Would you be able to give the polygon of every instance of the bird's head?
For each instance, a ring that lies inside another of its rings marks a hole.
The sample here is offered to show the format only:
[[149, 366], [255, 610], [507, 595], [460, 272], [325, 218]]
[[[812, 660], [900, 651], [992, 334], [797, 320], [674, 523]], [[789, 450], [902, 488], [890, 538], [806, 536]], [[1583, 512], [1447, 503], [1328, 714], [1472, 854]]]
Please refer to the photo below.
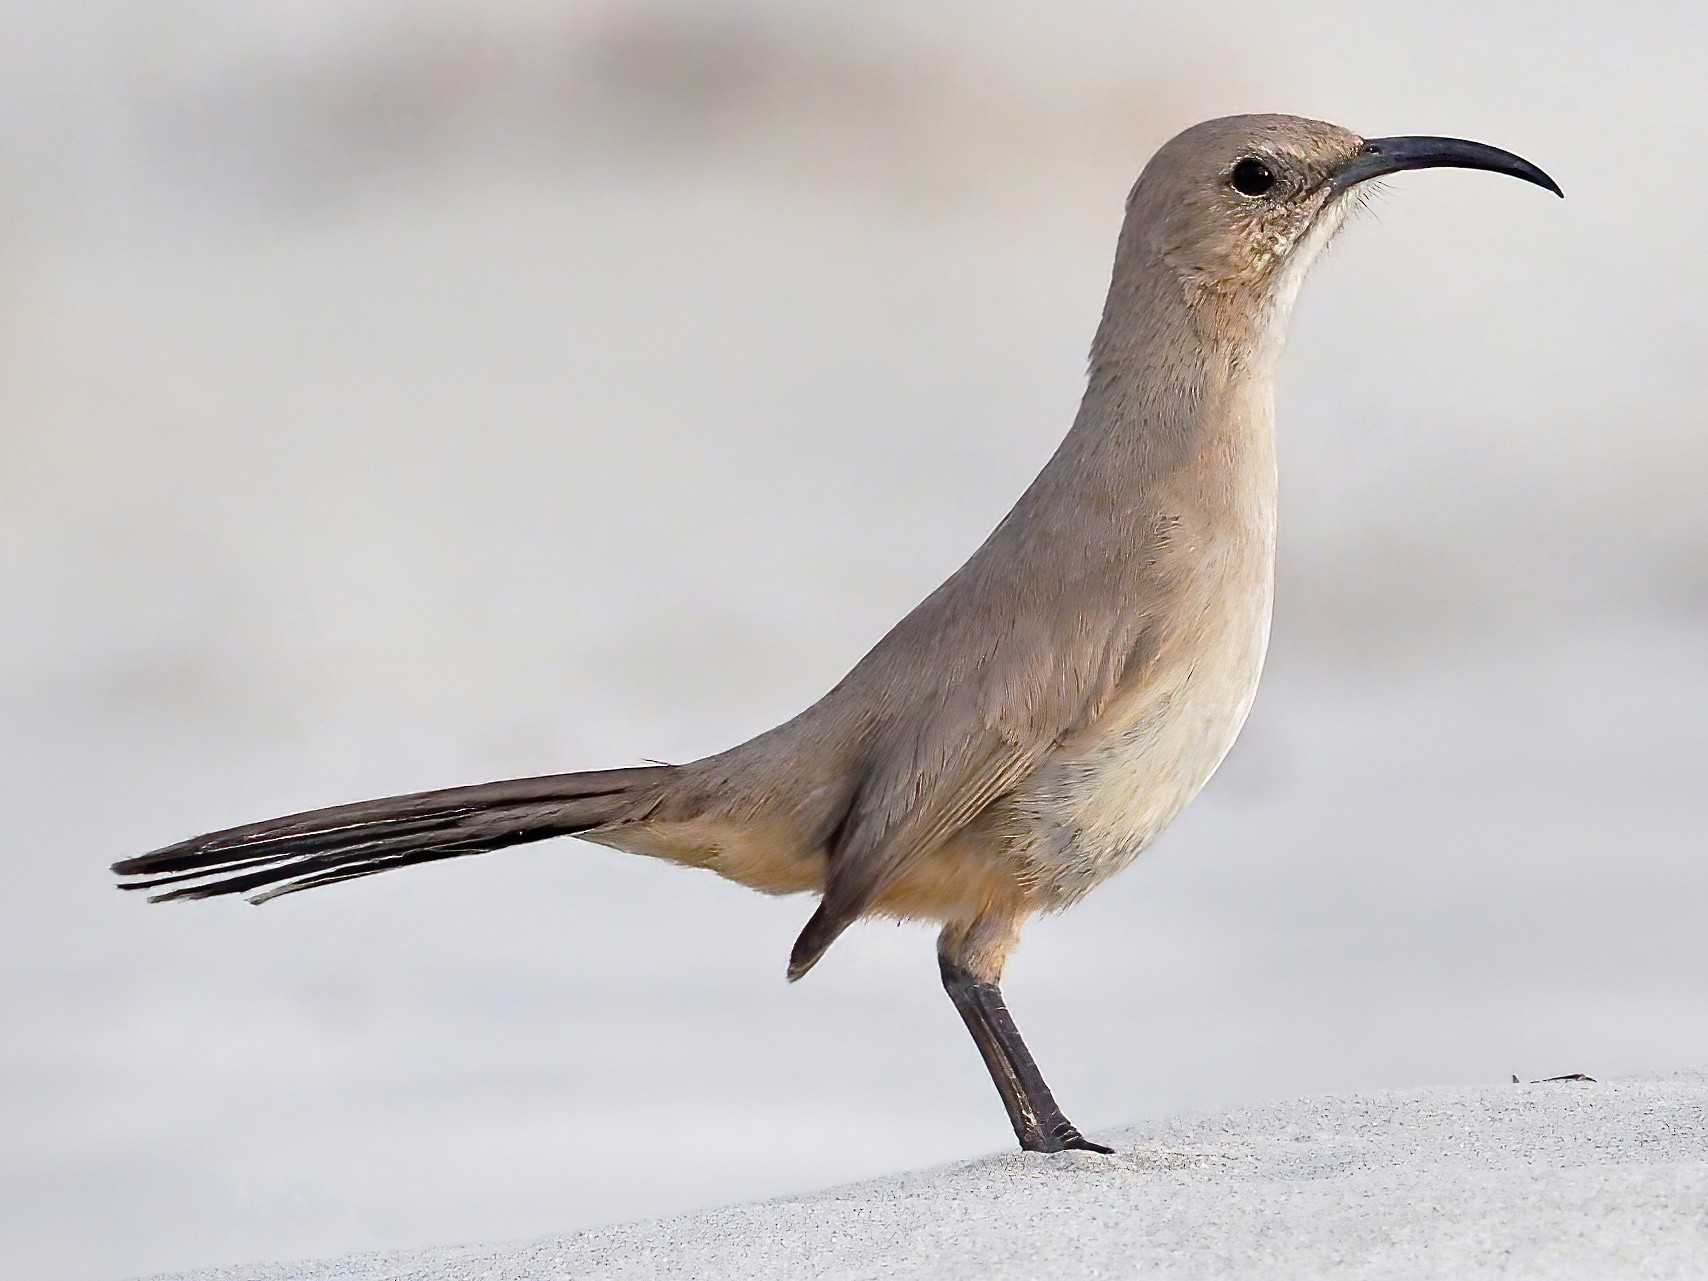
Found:
[[1121, 257], [1135, 257], [1177, 281], [1184, 300], [1192, 307], [1262, 322], [1285, 315], [1306, 269], [1339, 227], [1365, 181], [1407, 169], [1445, 166], [1485, 169], [1524, 179], [1559, 194], [1559, 187], [1536, 166], [1511, 153], [1474, 142], [1440, 137], [1365, 138], [1333, 124], [1285, 115], [1242, 115], [1212, 120], [1189, 128], [1164, 145], [1147, 165], [1129, 197]]

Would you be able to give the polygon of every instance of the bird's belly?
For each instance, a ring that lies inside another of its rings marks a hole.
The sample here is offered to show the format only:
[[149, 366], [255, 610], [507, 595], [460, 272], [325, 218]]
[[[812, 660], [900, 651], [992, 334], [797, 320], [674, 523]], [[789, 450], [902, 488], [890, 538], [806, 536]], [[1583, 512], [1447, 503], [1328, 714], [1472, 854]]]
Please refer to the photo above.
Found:
[[1009, 814], [1010, 847], [1042, 908], [1065, 906], [1132, 861], [1202, 788], [1230, 750], [1252, 706], [1267, 647], [1272, 596], [1268, 574], [1253, 575], [1198, 616], [1197, 625], [1173, 639], [1139, 685], [1113, 702], [1075, 752], [1039, 771]]

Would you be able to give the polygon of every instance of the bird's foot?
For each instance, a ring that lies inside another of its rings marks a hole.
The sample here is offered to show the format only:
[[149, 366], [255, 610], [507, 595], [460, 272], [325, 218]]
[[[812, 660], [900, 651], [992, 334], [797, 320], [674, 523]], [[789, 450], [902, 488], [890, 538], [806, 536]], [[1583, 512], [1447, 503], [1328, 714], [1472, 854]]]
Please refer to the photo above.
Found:
[[1064, 1149], [1088, 1151], [1104, 1155], [1114, 1155], [1114, 1149], [1087, 1139], [1076, 1133], [1068, 1140], [1063, 1143]]
[[1022, 1150], [1046, 1153], [1052, 1153], [1068, 1150], [1081, 1150], [1107, 1155], [1114, 1155], [1114, 1149], [1086, 1139], [1074, 1126], [1065, 1122], [1051, 1128], [1048, 1132], [1034, 1131], [1019, 1136]]

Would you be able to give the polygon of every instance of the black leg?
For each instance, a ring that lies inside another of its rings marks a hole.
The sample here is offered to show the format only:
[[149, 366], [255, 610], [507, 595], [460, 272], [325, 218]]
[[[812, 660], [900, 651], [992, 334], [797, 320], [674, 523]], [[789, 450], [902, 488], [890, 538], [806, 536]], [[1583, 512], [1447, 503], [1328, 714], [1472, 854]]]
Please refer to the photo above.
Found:
[[1022, 1150], [1050, 1153], [1072, 1148], [1110, 1154], [1112, 1149], [1086, 1140], [1063, 1114], [1007, 1011], [998, 983], [977, 980], [969, 972], [940, 954], [939, 959], [943, 984], [976, 1043], [1005, 1106]]

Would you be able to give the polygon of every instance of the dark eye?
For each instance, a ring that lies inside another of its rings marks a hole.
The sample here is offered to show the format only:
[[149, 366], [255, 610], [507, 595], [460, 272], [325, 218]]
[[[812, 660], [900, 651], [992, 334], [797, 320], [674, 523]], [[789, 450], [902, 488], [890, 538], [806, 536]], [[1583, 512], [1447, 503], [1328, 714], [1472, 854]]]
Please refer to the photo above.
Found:
[[1238, 161], [1233, 168], [1230, 177], [1231, 184], [1239, 192], [1248, 196], [1260, 196], [1272, 188], [1276, 180], [1269, 166], [1261, 160], [1247, 157]]

